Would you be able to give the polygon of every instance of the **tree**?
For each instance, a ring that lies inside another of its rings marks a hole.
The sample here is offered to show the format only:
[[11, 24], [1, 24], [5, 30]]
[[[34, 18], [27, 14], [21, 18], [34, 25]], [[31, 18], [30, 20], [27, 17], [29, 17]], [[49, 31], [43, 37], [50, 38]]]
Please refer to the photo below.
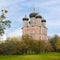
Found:
[[32, 51], [31, 50], [33, 43], [33, 39], [28, 35], [24, 35], [23, 37], [22, 35], [22, 40], [25, 47], [24, 52], [27, 54], [31, 54]]
[[56, 47], [57, 52], [60, 52], [60, 37], [56, 42], [55, 46], [56, 44]]
[[49, 41], [51, 44], [55, 52], [56, 52], [56, 45], [57, 41], [59, 38], [59, 36], [58, 35], [54, 35], [53, 37], [49, 39]]
[[0, 17], [0, 37], [3, 36], [4, 33], [6, 28], [8, 28], [6, 27], [10, 28], [11, 21], [6, 19], [5, 14], [9, 11], [5, 10], [1, 10], [2, 13]]

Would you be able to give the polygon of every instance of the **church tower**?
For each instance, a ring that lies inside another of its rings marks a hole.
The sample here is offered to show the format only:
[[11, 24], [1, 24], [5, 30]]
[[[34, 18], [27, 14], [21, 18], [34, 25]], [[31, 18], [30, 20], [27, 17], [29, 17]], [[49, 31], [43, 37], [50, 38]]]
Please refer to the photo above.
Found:
[[28, 19], [26, 15], [23, 19], [23, 28], [22, 29], [23, 35], [27, 35], [26, 34], [33, 38], [33, 39], [38, 40], [47, 40], [47, 34], [46, 21], [40, 14], [34, 11], [29, 14], [29, 18]]
[[34, 17], [38, 14], [35, 12], [35, 9], [33, 12], [29, 14], [30, 20], [30, 24], [31, 26], [35, 26], [36, 24], [36, 18]]
[[41, 26], [41, 21], [42, 15], [41, 17], [38, 13], [35, 17], [36, 19], [36, 26]]
[[26, 27], [28, 27], [28, 20], [29, 20], [25, 14], [25, 17], [23, 19], [23, 25], [24, 29]]

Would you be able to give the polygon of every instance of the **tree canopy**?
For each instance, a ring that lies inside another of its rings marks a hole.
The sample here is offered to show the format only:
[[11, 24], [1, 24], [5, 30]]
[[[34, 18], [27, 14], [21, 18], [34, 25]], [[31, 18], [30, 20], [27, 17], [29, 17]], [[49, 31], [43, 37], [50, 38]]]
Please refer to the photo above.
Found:
[[0, 36], [4, 36], [2, 35], [5, 33], [5, 29], [8, 27], [9, 29], [11, 25], [11, 21], [6, 19], [6, 18], [5, 14], [9, 11], [5, 10], [1, 10], [2, 14], [1, 12], [0, 19]]

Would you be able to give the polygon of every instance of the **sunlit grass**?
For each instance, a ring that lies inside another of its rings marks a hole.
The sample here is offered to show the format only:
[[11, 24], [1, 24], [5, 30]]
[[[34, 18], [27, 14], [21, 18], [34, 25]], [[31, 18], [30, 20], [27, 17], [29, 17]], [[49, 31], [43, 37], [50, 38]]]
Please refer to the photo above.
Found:
[[60, 60], [60, 53], [47, 53], [49, 54], [45, 54], [33, 55], [12, 55], [4, 56], [0, 56], [0, 60]]

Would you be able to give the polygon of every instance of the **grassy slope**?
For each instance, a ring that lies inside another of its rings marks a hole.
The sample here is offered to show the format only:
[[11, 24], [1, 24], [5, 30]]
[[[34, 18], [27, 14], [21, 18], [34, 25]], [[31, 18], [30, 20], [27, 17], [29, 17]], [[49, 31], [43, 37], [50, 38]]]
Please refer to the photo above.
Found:
[[60, 53], [49, 53], [51, 54], [46, 54], [34, 55], [22, 55], [10, 56], [0, 56], [0, 60], [60, 60]]

